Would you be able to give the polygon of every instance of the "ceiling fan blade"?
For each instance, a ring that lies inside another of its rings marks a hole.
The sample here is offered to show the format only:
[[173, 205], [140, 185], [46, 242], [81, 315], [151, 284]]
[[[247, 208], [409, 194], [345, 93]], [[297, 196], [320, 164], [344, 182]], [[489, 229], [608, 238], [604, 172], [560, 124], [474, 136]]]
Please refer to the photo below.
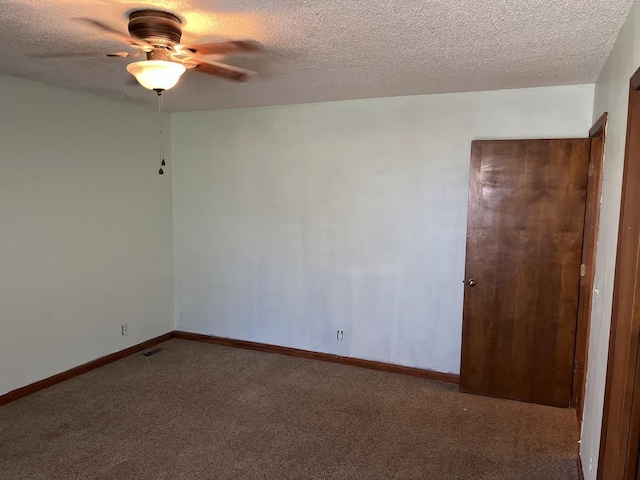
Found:
[[197, 58], [190, 57], [189, 62], [193, 61], [196, 65], [195, 70], [204, 73], [219, 77], [227, 80], [239, 82], [246, 82], [255, 72], [221, 63]]
[[123, 58], [134, 58], [140, 56], [142, 52], [138, 53], [120, 52], [107, 53], [99, 52], [53, 52], [49, 53], [29, 54], [24, 55], [29, 58], [39, 59], [56, 58], [89, 58], [93, 57], [97, 58], [100, 57]]
[[113, 53], [95, 52], [52, 52], [49, 53], [26, 54], [26, 57], [39, 59], [42, 58], [73, 58], [96, 57], [115, 57], [126, 58], [138, 55], [134, 54], [130, 54], [127, 52], [117, 52]]
[[151, 49], [154, 47], [144, 40], [121, 32], [106, 24], [100, 21], [84, 17], [78, 18], [78, 20], [89, 24], [107, 33], [112, 37], [128, 45], [139, 47], [145, 49]]
[[177, 51], [186, 50], [201, 55], [224, 54], [231, 53], [254, 52], [262, 50], [263, 46], [259, 42], [252, 40], [233, 40], [231, 41], [219, 42], [207, 44], [183, 45], [177, 46]]
[[108, 57], [130, 58], [140, 57], [143, 53], [141, 49], [140, 51], [132, 53], [128, 52], [118, 52], [104, 54]]

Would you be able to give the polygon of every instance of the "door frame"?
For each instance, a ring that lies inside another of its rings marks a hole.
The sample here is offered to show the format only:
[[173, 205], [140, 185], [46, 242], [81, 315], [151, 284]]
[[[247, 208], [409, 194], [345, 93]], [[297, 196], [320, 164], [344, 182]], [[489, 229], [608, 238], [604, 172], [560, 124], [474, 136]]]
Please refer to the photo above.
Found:
[[640, 241], [640, 158], [640, 68], [630, 78], [630, 87], [627, 128], [616, 264], [615, 270], [607, 371], [597, 478], [601, 480], [630, 480], [636, 478], [638, 467], [638, 454], [640, 431], [640, 388], [636, 389], [636, 385], [640, 385], [640, 259], [639, 255]]
[[608, 113], [604, 112], [589, 131], [590, 145], [591, 150], [586, 197], [582, 258], [581, 262], [585, 267], [584, 274], [580, 280], [574, 360], [574, 371], [571, 406], [575, 408], [578, 422], [582, 424], [590, 329], [590, 325], [595, 277], [595, 259], [596, 255], [600, 213], [600, 201], [602, 189], [604, 154]]

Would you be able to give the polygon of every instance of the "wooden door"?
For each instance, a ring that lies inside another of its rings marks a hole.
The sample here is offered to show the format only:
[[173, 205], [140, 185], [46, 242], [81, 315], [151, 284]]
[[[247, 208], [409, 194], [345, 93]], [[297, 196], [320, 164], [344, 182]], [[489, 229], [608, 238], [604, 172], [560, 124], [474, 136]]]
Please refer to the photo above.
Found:
[[461, 370], [461, 391], [565, 407], [570, 406], [587, 177], [589, 158], [589, 139], [559, 139], [553, 140], [477, 141], [472, 143], [468, 220]]

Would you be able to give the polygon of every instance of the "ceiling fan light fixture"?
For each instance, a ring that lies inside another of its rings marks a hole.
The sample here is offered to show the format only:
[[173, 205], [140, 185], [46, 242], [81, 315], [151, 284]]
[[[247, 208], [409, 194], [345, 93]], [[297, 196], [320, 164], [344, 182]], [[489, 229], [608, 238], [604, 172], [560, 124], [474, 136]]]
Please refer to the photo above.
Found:
[[184, 65], [176, 62], [161, 60], [148, 60], [131, 63], [126, 67], [128, 72], [131, 73], [142, 86], [150, 90], [159, 91], [167, 90], [175, 86], [186, 69]]

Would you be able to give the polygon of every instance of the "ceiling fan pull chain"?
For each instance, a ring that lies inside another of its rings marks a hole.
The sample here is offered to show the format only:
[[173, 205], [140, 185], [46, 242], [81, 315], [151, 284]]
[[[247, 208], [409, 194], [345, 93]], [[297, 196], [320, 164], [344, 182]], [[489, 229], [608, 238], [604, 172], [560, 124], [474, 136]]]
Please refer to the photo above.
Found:
[[158, 91], [158, 101], [159, 123], [159, 129], [160, 149], [161, 163], [161, 167], [158, 172], [161, 176], [165, 173], [162, 167], [166, 165], [164, 157], [164, 136], [163, 113], [163, 99], [162, 92]]

